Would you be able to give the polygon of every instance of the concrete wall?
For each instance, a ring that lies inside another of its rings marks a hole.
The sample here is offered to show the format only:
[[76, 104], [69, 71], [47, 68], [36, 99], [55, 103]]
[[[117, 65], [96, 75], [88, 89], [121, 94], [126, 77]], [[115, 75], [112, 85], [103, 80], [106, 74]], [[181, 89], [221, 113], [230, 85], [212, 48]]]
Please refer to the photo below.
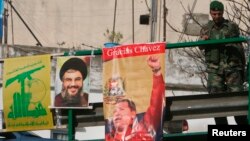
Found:
[[[101, 48], [105, 42], [108, 42], [107, 38], [103, 35], [107, 29], [112, 30], [113, 28], [114, 14], [115, 0], [41, 0], [37, 1], [31, 0], [12, 0], [13, 5], [20, 14], [24, 20], [31, 29], [42, 44], [43, 46], [60, 47], [82, 49], [93, 49], [90, 47], [84, 46], [83, 44], [94, 47]], [[169, 23], [177, 29], [181, 31], [183, 27], [182, 23], [184, 12], [193, 7], [193, 12], [198, 13], [208, 13], [208, 7], [210, 0], [203, 1], [187, 0], [166, 0], [166, 6], [168, 12], [166, 17]], [[131, 44], [133, 35], [132, 32], [132, 1], [122, 0], [118, 0], [117, 3], [116, 22], [115, 31], [123, 33], [123, 38], [120, 43], [123, 44]], [[15, 13], [11, 14], [10, 7], [8, 10], [9, 14], [8, 27], [8, 44], [34, 45], [38, 44], [36, 41], [31, 35], [27, 29]], [[149, 14], [147, 3], [150, 9], [151, 1], [139, 0], [134, 0], [134, 29], [135, 33], [134, 35], [135, 43], [148, 42], [150, 41], [150, 25], [140, 25], [139, 22], [140, 15]], [[163, 41], [163, 0], [158, 0], [158, 11], [156, 41]], [[181, 40], [181, 34], [174, 31], [166, 23], [166, 42], [177, 42]], [[165, 77], [173, 77], [168, 79], [169, 80], [177, 83], [181, 82], [175, 77], [180, 75], [176, 71], [171, 69], [169, 73], [170, 75]], [[166, 57], [166, 67], [177, 69], [176, 66], [172, 66], [174, 63], [170, 63], [169, 59], [177, 59]], [[13, 15], [13, 26], [11, 23], [11, 15]], [[191, 38], [195, 39], [198, 37], [188, 37]], [[12, 34], [12, 25], [13, 27], [13, 37]], [[183, 40], [187, 37], [183, 36]], [[13, 38], [15, 42], [11, 42]], [[166, 52], [169, 54], [170, 50]]]
[[[85, 44], [96, 47], [102, 47], [104, 43], [108, 41], [103, 34], [105, 33], [106, 29], [113, 30], [115, 0], [41, 0], [37, 1], [31, 0], [13, 0], [12, 4], [20, 14], [24, 20], [37, 37], [43, 46], [64, 47], [77, 47], [84, 48], [83, 44]], [[171, 25], [175, 25], [173, 26], [182, 31], [182, 26], [181, 22], [183, 19], [183, 15], [189, 6], [190, 10], [194, 6], [194, 13], [208, 13], [208, 7], [210, 0], [203, 1], [187, 0], [180, 0], [176, 1], [170, 0], [166, 0], [166, 6], [168, 10], [167, 19]], [[132, 1], [118, 0], [117, 3], [115, 30], [120, 32], [125, 36], [121, 41], [122, 44], [127, 44], [132, 43]], [[8, 11], [9, 13], [8, 27], [8, 43], [12, 44], [12, 33], [11, 14], [13, 17], [13, 22], [14, 44], [31, 45], [36, 45], [36, 40], [31, 35], [14, 11], [12, 15], [9, 7]], [[143, 42], [149, 42], [150, 36], [150, 25], [140, 25], [139, 22], [140, 15], [149, 14], [148, 8], [144, 0], [134, 0], [134, 29], [135, 33], [134, 38], [136, 43]], [[157, 41], [162, 41], [163, 25], [163, 0], [158, 0], [158, 16], [157, 33], [156, 37]], [[180, 35], [176, 33], [167, 25], [166, 29], [168, 42], [177, 42]], [[147, 0], [149, 9], [151, 1]], [[59, 45], [64, 42], [64, 45]]]
[[[115, 0], [12, 0], [12, 4], [20, 14], [24, 20], [40, 41], [43, 46], [60, 47], [73, 47], [92, 49], [81, 44], [89, 45], [95, 47], [103, 47], [103, 43], [108, 42], [107, 38], [103, 35], [108, 28], [111, 32], [113, 28], [114, 16]], [[199, 14], [209, 14], [209, 4], [211, 0], [166, 0], [166, 7], [168, 10], [166, 18], [169, 23], [178, 30], [183, 30], [183, 15], [190, 10]], [[120, 43], [123, 44], [128, 44], [132, 43], [132, 0], [117, 0], [117, 6], [115, 27], [115, 31], [121, 32], [124, 36]], [[8, 6], [8, 43], [12, 45], [12, 37], [14, 38], [14, 44], [29, 45], [36, 45], [36, 42], [19, 18], [17, 16], [13, 10], [11, 14], [10, 6], [5, 5], [6, 9]], [[135, 33], [134, 38], [136, 43], [145, 42], [150, 42], [150, 25], [140, 25], [139, 22], [140, 15], [149, 14], [147, 4], [151, 9], [151, 0], [134, 0], [134, 29]], [[158, 0], [158, 9], [157, 30], [156, 41], [163, 41], [163, 0]], [[188, 38], [187, 37], [181, 38], [181, 34], [174, 31], [166, 23], [167, 42], [177, 42]], [[225, 4], [225, 8], [229, 8], [225, 0], [220, 0]], [[13, 25], [11, 23], [11, 18], [13, 14]], [[13, 26], [13, 30], [14, 36], [12, 36], [12, 26]], [[195, 39], [198, 37], [191, 37], [191, 39]]]
[[[107, 28], [112, 31], [113, 27], [115, 0], [41, 0], [37, 1], [31, 0], [12, 0], [13, 5], [23, 18], [40, 41], [43, 46], [64, 47], [77, 47], [84, 48], [83, 44], [84, 44], [96, 47], [102, 47], [104, 43], [108, 41], [103, 34], [104, 34]], [[119, 0], [117, 1], [116, 24], [115, 31], [121, 32], [124, 36], [124, 37], [121, 43], [132, 43], [132, 1]], [[135, 20], [135, 36], [136, 42], [148, 42], [149, 34], [148, 32], [149, 26], [139, 25], [139, 15], [148, 13], [144, 0], [135, 0], [135, 10], [134, 14]], [[13, 11], [13, 18], [14, 44], [33, 45], [37, 43]], [[9, 38], [8, 40], [11, 44], [11, 14], [9, 8]], [[65, 45], [58, 45], [64, 41]]]

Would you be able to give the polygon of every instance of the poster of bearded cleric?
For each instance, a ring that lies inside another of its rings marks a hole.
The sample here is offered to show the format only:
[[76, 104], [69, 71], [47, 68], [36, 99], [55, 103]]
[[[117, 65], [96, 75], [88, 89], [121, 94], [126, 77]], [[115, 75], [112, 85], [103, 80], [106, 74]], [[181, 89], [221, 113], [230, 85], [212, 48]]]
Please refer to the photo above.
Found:
[[110, 48], [103, 48], [103, 101], [105, 124], [105, 137], [106, 141], [113, 141], [117, 140], [122, 141], [136, 141], [138, 140], [157, 141], [162, 139], [163, 131], [162, 127], [163, 123], [163, 113], [165, 105], [165, 84], [164, 80], [165, 60], [165, 43], [149, 43], [147, 44], [141, 44], [123, 45]]
[[90, 57], [88, 56], [71, 56], [69, 57], [58, 57], [56, 63], [57, 61], [56, 70], [55, 91], [53, 102], [54, 107], [61, 108], [77, 108], [88, 107], [89, 105], [89, 73]]

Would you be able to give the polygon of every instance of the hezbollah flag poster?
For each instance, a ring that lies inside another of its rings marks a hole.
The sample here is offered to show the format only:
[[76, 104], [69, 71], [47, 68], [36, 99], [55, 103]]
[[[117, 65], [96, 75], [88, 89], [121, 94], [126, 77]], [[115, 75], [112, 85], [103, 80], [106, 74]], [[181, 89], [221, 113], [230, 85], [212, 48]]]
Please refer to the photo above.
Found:
[[3, 97], [4, 101], [3, 105], [4, 109], [4, 115], [6, 127], [6, 131], [22, 131], [27, 130], [48, 129], [52, 129], [53, 125], [52, 113], [48, 107], [50, 104], [50, 79], [51, 81], [50, 72], [51, 70], [50, 55], [40, 55], [36, 56], [24, 57], [4, 59], [4, 72], [3, 76], [4, 80], [3, 91]]
[[108, 141], [116, 141], [114, 140], [125, 141], [149, 140], [156, 141], [161, 140], [163, 136], [163, 131], [162, 127], [163, 123], [163, 113], [165, 105], [165, 90], [164, 73], [165, 67], [165, 43], [149, 43], [147, 44], [141, 44], [123, 45], [110, 48], [103, 48], [103, 101], [105, 124], [105, 139]]

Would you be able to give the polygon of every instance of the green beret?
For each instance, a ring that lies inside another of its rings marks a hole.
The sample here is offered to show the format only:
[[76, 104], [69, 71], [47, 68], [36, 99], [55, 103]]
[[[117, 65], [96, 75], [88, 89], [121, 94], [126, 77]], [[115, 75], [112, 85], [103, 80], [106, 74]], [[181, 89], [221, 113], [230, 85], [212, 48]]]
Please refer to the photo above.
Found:
[[68, 59], [62, 66], [59, 74], [61, 81], [63, 77], [65, 72], [70, 69], [72, 69], [80, 71], [80, 72], [82, 75], [83, 80], [85, 80], [85, 79], [87, 75], [87, 66], [83, 60], [79, 58], [72, 58]]
[[216, 1], [212, 1], [210, 4], [210, 10], [220, 11], [224, 11], [224, 6], [221, 2], [214, 0]]

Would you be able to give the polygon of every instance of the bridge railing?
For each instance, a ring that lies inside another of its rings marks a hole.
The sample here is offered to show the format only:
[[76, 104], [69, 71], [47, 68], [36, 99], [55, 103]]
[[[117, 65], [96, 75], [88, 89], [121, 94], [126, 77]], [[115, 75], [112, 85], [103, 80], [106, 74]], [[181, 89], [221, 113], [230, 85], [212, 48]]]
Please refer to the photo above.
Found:
[[[250, 103], [249, 105], [250, 97], [250, 91], [244, 92], [238, 92], [229, 94], [209, 95], [188, 96], [181, 96], [177, 97], [167, 98], [168, 105], [166, 113], [170, 113], [165, 117], [165, 120], [177, 120], [194, 118], [213, 117], [220, 116], [243, 115], [248, 115], [248, 124], [250, 124], [250, 117], [249, 119], [250, 111]], [[237, 38], [232, 38], [217, 40], [203, 40], [187, 42], [175, 43], [166, 43], [166, 49], [173, 49], [189, 47], [194, 47], [206, 45], [211, 45], [222, 44], [233, 43], [248, 42], [249, 46], [250, 38], [248, 37], [241, 37]], [[73, 52], [65, 52], [64, 54], [65, 56], [72, 55], [80, 56], [81, 55], [92, 55], [90, 54], [98, 55], [102, 55], [102, 49], [98, 49], [96, 50], [85, 50]], [[171, 139], [174, 137], [184, 136], [181, 134], [172, 135], [168, 134], [163, 137]], [[68, 123], [72, 123], [72, 112], [73, 111], [69, 110], [68, 119]], [[74, 134], [71, 130], [75, 127], [69, 127], [68, 131], [69, 139], [70, 140], [72, 139], [71, 134]], [[186, 134], [186, 136], [190, 135], [191, 136], [200, 135], [204, 135], [208, 134], [203, 132], [195, 134], [197, 133]], [[220, 105], [212, 104], [217, 101], [220, 101]], [[248, 86], [250, 83], [250, 75], [248, 75]], [[248, 59], [248, 67], [250, 60], [250, 56]], [[247, 73], [250, 74], [250, 68]], [[100, 113], [96, 115], [103, 116]], [[204, 103], [206, 100], [207, 104]]]
[[[250, 97], [250, 91], [245, 91], [243, 92], [232, 93], [213, 95], [208, 95], [204, 94], [192, 96], [185, 96], [171, 97], [167, 98], [167, 108], [166, 112], [165, 121], [178, 120], [199, 118], [210, 117], [223, 116], [244, 115], [248, 115], [248, 124], [250, 124], [250, 117], [249, 119], [250, 111], [250, 103], [249, 105]], [[218, 44], [233, 43], [248, 42], [248, 45], [250, 45], [250, 38], [244, 37], [238, 37], [240, 38], [235, 38], [216, 40], [210, 40], [198, 41], [175, 43], [166, 43], [166, 49], [175, 49], [189, 47], [195, 47], [205, 45], [213, 45]], [[99, 121], [99, 123], [104, 125], [103, 118], [102, 107], [102, 103], [95, 103], [95, 109], [96, 107], [95, 113], [88, 113], [88, 115], [83, 115], [77, 118], [81, 119], [84, 123], [86, 121], [89, 123], [95, 119], [95, 121]], [[67, 115], [62, 118], [67, 122], [68, 126], [67, 130], [68, 140], [74, 140], [75, 124], [73, 124], [73, 109], [67, 109]], [[96, 50], [86, 50], [70, 52], [65, 52], [63, 56], [73, 55], [77, 56], [84, 55], [102, 55], [102, 50], [98, 49]], [[177, 137], [183, 136], [183, 134], [164, 134], [164, 138], [167, 138], [167, 140]], [[193, 136], [197, 135], [203, 135], [207, 134], [203, 132], [195, 134], [197, 133], [184, 134], [187, 135]], [[250, 75], [248, 75], [248, 85], [250, 85]], [[215, 105], [216, 101], [220, 101], [220, 105]], [[248, 61], [250, 63], [250, 58], [248, 54]], [[249, 69], [247, 74], [250, 74], [250, 69]], [[250, 67], [248, 62], [248, 68]]]

